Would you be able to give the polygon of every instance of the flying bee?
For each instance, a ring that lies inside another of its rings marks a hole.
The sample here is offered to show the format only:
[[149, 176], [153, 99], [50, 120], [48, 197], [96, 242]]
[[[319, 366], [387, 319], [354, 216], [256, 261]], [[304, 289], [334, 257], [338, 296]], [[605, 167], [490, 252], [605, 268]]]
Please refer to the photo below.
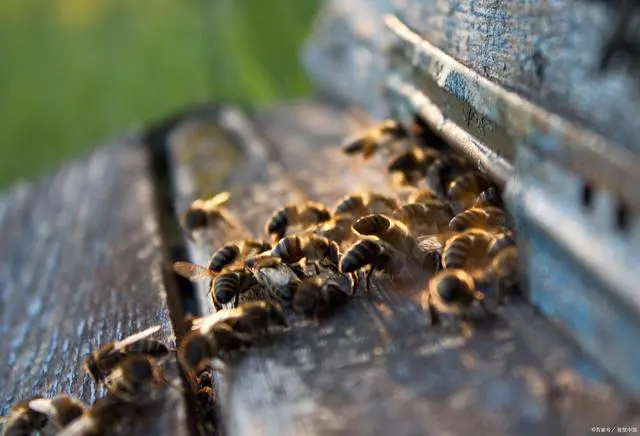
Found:
[[447, 197], [451, 202], [456, 213], [459, 213], [467, 209], [472, 207], [480, 193], [491, 186], [489, 181], [485, 177], [481, 176], [475, 172], [469, 171], [457, 177], [450, 182], [447, 191]]
[[3, 436], [15, 436], [30, 435], [43, 430], [49, 423], [53, 423], [59, 429], [64, 427], [81, 416], [85, 411], [86, 407], [81, 401], [63, 394], [61, 394], [49, 399], [38, 397], [28, 400], [19, 402], [12, 408], [7, 418], [3, 432]]
[[382, 271], [392, 279], [402, 270], [404, 263], [404, 257], [402, 253], [397, 250], [391, 245], [381, 240], [367, 239], [363, 239], [358, 241], [346, 250], [340, 261], [340, 272], [344, 274], [352, 274], [353, 278], [352, 285], [352, 295], [355, 295], [359, 286], [359, 281], [358, 272], [364, 269], [368, 269], [365, 275], [365, 294], [369, 294], [370, 284], [370, 279], [374, 271]]
[[444, 269], [472, 269], [484, 266], [488, 261], [488, 250], [489, 246], [493, 240], [493, 236], [488, 232], [478, 229], [473, 229], [455, 235], [447, 240], [443, 249], [442, 256], [442, 261]]
[[102, 383], [115, 367], [127, 356], [142, 355], [160, 359], [167, 357], [170, 353], [169, 348], [161, 342], [156, 340], [147, 338], [161, 329], [159, 325], [147, 329], [132, 335], [120, 341], [108, 343], [94, 351], [85, 358], [84, 365], [85, 369], [89, 373], [96, 383]]
[[399, 139], [405, 137], [406, 133], [401, 124], [394, 120], [388, 119], [362, 132], [357, 133], [346, 140], [342, 147], [343, 154], [352, 155], [361, 154], [365, 160], [371, 157], [390, 140], [395, 139]]
[[422, 235], [430, 235], [437, 234], [448, 228], [452, 216], [452, 212], [449, 205], [438, 200], [430, 200], [429, 202], [419, 203], [411, 203], [403, 205], [393, 213], [392, 217], [404, 223], [409, 229], [411, 234], [415, 236]]
[[312, 231], [318, 235], [341, 244], [349, 242], [356, 237], [352, 232], [351, 227], [354, 221], [353, 217], [349, 215], [334, 215], [330, 221], [320, 224]]
[[502, 209], [494, 207], [488, 206], [483, 208], [477, 208], [475, 207], [462, 211], [452, 218], [448, 224], [449, 229], [453, 231], [463, 231], [473, 228], [488, 229], [494, 229], [504, 227], [506, 224], [506, 217]]
[[484, 306], [484, 293], [477, 291], [475, 282], [472, 276], [464, 270], [458, 269], [451, 269], [440, 271], [430, 280], [428, 290], [429, 310], [431, 317], [432, 324], [439, 324], [441, 314], [449, 314], [466, 316], [470, 308], [476, 303]]
[[422, 189], [417, 189], [412, 192], [407, 199], [407, 203], [418, 203], [429, 202], [434, 200], [438, 200], [438, 196], [432, 189], [428, 188], [420, 188]]
[[293, 304], [293, 309], [307, 317], [317, 318], [328, 316], [337, 308], [345, 304], [349, 299], [349, 294], [345, 292], [337, 281], [329, 278], [316, 276], [303, 280], [300, 284], [294, 297]]
[[288, 265], [279, 257], [269, 253], [265, 253], [245, 260], [245, 267], [251, 271], [259, 284], [265, 288], [271, 296], [285, 303], [291, 302], [300, 280], [300, 274], [295, 270], [294, 265]]
[[286, 205], [275, 211], [267, 221], [265, 228], [265, 232], [277, 241], [285, 236], [290, 227], [298, 225], [304, 227], [325, 222], [331, 220], [331, 214], [323, 204], [309, 201], [300, 205], [292, 204]]
[[235, 263], [238, 259], [261, 253], [272, 248], [270, 243], [264, 241], [249, 239], [245, 239], [245, 240], [238, 242], [226, 244], [215, 252], [210, 259], [208, 266], [211, 271], [216, 272], [220, 272], [225, 268]]
[[239, 225], [224, 207], [228, 202], [230, 198], [230, 193], [225, 191], [218, 194], [208, 199], [198, 199], [192, 202], [181, 218], [182, 226], [189, 232], [211, 227], [218, 223], [223, 223], [233, 228], [239, 228]]
[[218, 312], [213, 315], [196, 320], [192, 330], [184, 338], [178, 351], [179, 360], [185, 369], [191, 374], [199, 373], [208, 362], [212, 359], [245, 347], [254, 342], [257, 338], [266, 334], [271, 326], [287, 327], [287, 323], [280, 306], [272, 302], [264, 301], [252, 301], [242, 303], [238, 307]]
[[413, 254], [417, 245], [417, 241], [410, 233], [406, 225], [400, 221], [381, 214], [376, 214], [363, 217], [357, 220], [352, 226], [352, 230], [359, 235], [370, 236], [376, 236], [381, 240], [386, 242], [395, 248], [407, 254]]

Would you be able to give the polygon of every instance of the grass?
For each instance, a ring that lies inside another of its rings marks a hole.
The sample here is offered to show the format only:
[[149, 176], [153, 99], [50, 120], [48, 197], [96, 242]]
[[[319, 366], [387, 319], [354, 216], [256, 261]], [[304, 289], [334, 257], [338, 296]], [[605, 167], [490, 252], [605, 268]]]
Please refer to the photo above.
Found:
[[246, 105], [257, 105], [303, 95], [309, 91], [309, 84], [299, 66], [299, 53], [317, 8], [316, 0], [3, 0], [0, 4], [0, 172], [0, 187], [6, 186], [17, 179], [36, 176], [113, 134], [161, 117], [192, 103], [215, 99]]

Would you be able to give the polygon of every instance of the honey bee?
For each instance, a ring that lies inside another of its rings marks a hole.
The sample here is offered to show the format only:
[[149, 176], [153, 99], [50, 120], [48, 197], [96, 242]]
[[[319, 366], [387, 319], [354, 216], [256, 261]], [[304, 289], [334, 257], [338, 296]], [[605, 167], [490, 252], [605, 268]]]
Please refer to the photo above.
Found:
[[337, 281], [329, 278], [316, 276], [303, 280], [300, 284], [294, 297], [293, 304], [294, 310], [309, 318], [318, 318], [328, 316], [337, 308], [347, 303], [349, 299], [349, 295], [345, 292]]
[[319, 274], [321, 265], [337, 271], [339, 260], [339, 247], [336, 242], [314, 234], [303, 236], [295, 235], [285, 237], [278, 242], [271, 252], [272, 255], [280, 257], [283, 262], [290, 265], [304, 260], [313, 265], [316, 274]]
[[429, 311], [431, 315], [432, 324], [438, 324], [440, 321], [440, 316], [445, 313], [450, 314], [466, 316], [469, 309], [476, 303], [483, 304], [484, 294], [478, 291], [473, 277], [466, 271], [459, 269], [449, 269], [438, 272], [430, 281], [428, 289], [429, 307]]
[[428, 150], [421, 148], [415, 147], [410, 150], [401, 153], [390, 159], [387, 167], [387, 171], [396, 177], [396, 184], [411, 186], [417, 186], [425, 177], [427, 171], [430, 166], [441, 154], [434, 150]]
[[309, 201], [300, 205], [291, 204], [286, 205], [275, 211], [267, 221], [265, 228], [265, 232], [277, 241], [284, 237], [290, 227], [298, 225], [304, 227], [325, 222], [331, 220], [331, 214], [323, 204]]
[[413, 236], [424, 235], [431, 235], [440, 233], [449, 227], [449, 224], [452, 217], [452, 212], [449, 205], [438, 200], [430, 200], [429, 202], [417, 203], [409, 203], [402, 206], [393, 213], [392, 217], [405, 224]]
[[105, 384], [111, 393], [124, 401], [139, 404], [151, 402], [160, 398], [164, 393], [164, 387], [170, 385], [161, 367], [152, 357], [144, 355], [132, 355], [124, 358], [106, 379]]
[[392, 196], [386, 195], [378, 192], [372, 191], [366, 192], [367, 207], [370, 214], [390, 214], [399, 207], [399, 203], [397, 199]]
[[208, 266], [211, 271], [216, 272], [220, 272], [225, 268], [235, 263], [238, 259], [261, 253], [272, 248], [270, 243], [263, 241], [250, 239], [246, 239], [236, 243], [230, 243], [223, 246], [214, 253], [211, 258]]
[[421, 203], [430, 202], [434, 200], [438, 200], [438, 196], [432, 189], [428, 188], [420, 188], [422, 189], [417, 189], [412, 192], [407, 199], [407, 203]]
[[107, 395], [96, 402], [91, 408], [78, 418], [62, 429], [57, 435], [62, 436], [98, 436], [112, 433], [114, 427], [118, 427], [122, 419], [131, 408], [131, 403], [124, 401], [118, 397], [113, 395]]
[[473, 228], [488, 229], [494, 229], [504, 227], [506, 224], [506, 218], [504, 213], [501, 209], [494, 207], [488, 206], [483, 208], [474, 208], [467, 209], [457, 214], [448, 224], [449, 229], [453, 231], [463, 231]]
[[228, 203], [230, 196], [230, 192], [222, 192], [208, 199], [198, 199], [192, 202], [187, 210], [182, 216], [181, 220], [183, 228], [190, 232], [210, 227], [218, 223], [223, 223], [233, 228], [239, 228], [238, 224], [228, 212], [224, 206]]
[[394, 197], [373, 191], [369, 191], [358, 194], [350, 194], [339, 201], [334, 207], [334, 215], [341, 216], [349, 216], [356, 219], [369, 214], [380, 213], [390, 213], [398, 207], [398, 201]]
[[367, 269], [365, 276], [365, 295], [369, 293], [370, 285], [370, 279], [374, 271], [382, 271], [392, 279], [402, 270], [404, 263], [404, 257], [402, 253], [397, 250], [391, 245], [382, 240], [368, 239], [363, 239], [358, 241], [346, 250], [340, 261], [340, 272], [344, 274], [352, 274], [354, 278], [352, 284], [352, 295], [355, 295], [359, 286], [359, 279], [357, 274], [360, 270]]
[[362, 132], [357, 133], [346, 140], [342, 147], [343, 154], [352, 155], [361, 154], [364, 159], [369, 159], [385, 144], [392, 139], [399, 139], [405, 137], [406, 133], [401, 124], [394, 120], [388, 119]]
[[112, 342], [105, 345], [94, 351], [85, 358], [84, 365], [85, 369], [89, 373], [96, 383], [103, 383], [105, 379], [122, 360], [126, 357], [136, 355], [142, 355], [160, 359], [167, 357], [170, 353], [169, 348], [160, 341], [149, 339], [148, 337], [160, 330], [161, 326], [154, 326], [130, 336], [118, 342]]
[[496, 298], [498, 303], [502, 304], [505, 297], [517, 291], [519, 284], [519, 258], [517, 248], [513, 245], [500, 249], [494, 256], [490, 263], [486, 268], [478, 270], [474, 275], [479, 288], [484, 290], [485, 294], [491, 292]]
[[447, 195], [448, 187], [453, 179], [467, 168], [466, 164], [462, 162], [452, 155], [442, 155], [435, 159], [427, 169], [425, 175], [425, 180], [429, 188], [438, 194], [439, 197], [445, 198]]
[[49, 423], [53, 423], [57, 428], [62, 428], [78, 418], [85, 412], [86, 407], [80, 400], [62, 394], [50, 399], [38, 397], [17, 403], [11, 410], [6, 420], [3, 432], [3, 436], [15, 436], [30, 435], [43, 430]]
[[287, 323], [281, 308], [273, 302], [261, 301], [251, 301], [243, 303], [236, 308], [219, 312], [213, 315], [196, 320], [191, 331], [184, 338], [178, 351], [178, 358], [185, 369], [191, 374], [199, 373], [208, 363], [212, 359], [248, 346], [261, 336], [267, 334], [270, 326], [286, 327]]
[[376, 214], [363, 217], [357, 220], [352, 226], [352, 230], [359, 235], [366, 236], [375, 236], [381, 240], [386, 242], [395, 248], [407, 254], [414, 254], [417, 246], [417, 241], [410, 233], [406, 225], [400, 221], [381, 214]]
[[294, 265], [288, 265], [279, 257], [269, 253], [253, 257], [245, 261], [245, 266], [252, 272], [258, 283], [266, 289], [272, 297], [277, 299], [285, 303], [291, 302], [300, 280], [300, 273], [296, 271]]
[[233, 300], [234, 306], [238, 304], [240, 295], [249, 291], [259, 284], [253, 273], [247, 271], [242, 267], [224, 271], [215, 277], [211, 290], [214, 303], [217, 309], [223, 305], [229, 303]]
[[472, 207], [480, 193], [482, 192], [490, 186], [490, 182], [485, 178], [474, 172], [467, 172], [457, 177], [450, 182], [447, 192], [447, 197], [453, 206], [454, 212], [459, 213]]
[[496, 207], [504, 210], [504, 206], [502, 198], [498, 190], [495, 186], [490, 186], [479, 194], [474, 203], [472, 207]]
[[473, 229], [458, 234], [448, 239], [443, 249], [442, 258], [443, 267], [446, 269], [472, 269], [484, 266], [488, 260], [488, 250], [489, 246], [493, 240], [493, 236], [488, 232], [478, 229]]
[[342, 244], [350, 241], [356, 237], [352, 232], [351, 227], [354, 221], [353, 217], [349, 215], [334, 215], [330, 221], [320, 224], [313, 230], [315, 234], [326, 238], [339, 244]]
[[515, 246], [516, 244], [515, 238], [513, 232], [507, 229], [502, 232], [500, 232], [494, 235], [494, 239], [489, 246], [488, 251], [489, 256], [493, 257], [504, 249], [511, 246]]

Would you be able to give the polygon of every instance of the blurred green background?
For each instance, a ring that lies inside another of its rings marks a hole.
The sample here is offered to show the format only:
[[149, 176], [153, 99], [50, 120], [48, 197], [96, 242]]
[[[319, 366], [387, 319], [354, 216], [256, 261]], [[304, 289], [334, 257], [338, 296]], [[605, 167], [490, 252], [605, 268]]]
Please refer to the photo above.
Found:
[[36, 176], [111, 135], [169, 114], [190, 104], [215, 99], [253, 106], [300, 96], [309, 91], [309, 83], [299, 65], [299, 54], [318, 7], [317, 0], [0, 0], [0, 188], [19, 178]]

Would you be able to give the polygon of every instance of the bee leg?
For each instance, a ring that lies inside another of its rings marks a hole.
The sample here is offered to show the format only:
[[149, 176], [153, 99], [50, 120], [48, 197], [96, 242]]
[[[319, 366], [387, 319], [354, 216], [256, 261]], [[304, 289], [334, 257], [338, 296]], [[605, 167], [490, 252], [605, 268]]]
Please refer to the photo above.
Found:
[[311, 264], [313, 264], [314, 270], [316, 275], [319, 275], [320, 273], [320, 268], [318, 262], [319, 261], [315, 261]]
[[240, 292], [236, 292], [234, 300], [234, 307], [236, 307], [240, 304], [239, 303]]
[[430, 317], [430, 320], [431, 326], [436, 326], [441, 324], [441, 318], [440, 314], [436, 308], [431, 302], [431, 298], [429, 298], [428, 303], [428, 309]]
[[365, 276], [365, 295], [368, 295], [370, 290], [370, 283], [371, 277], [375, 269], [375, 268], [371, 267], [367, 272]]
[[359, 287], [360, 283], [359, 271], [358, 271], [351, 273], [352, 275], [352, 296], [355, 296]]

